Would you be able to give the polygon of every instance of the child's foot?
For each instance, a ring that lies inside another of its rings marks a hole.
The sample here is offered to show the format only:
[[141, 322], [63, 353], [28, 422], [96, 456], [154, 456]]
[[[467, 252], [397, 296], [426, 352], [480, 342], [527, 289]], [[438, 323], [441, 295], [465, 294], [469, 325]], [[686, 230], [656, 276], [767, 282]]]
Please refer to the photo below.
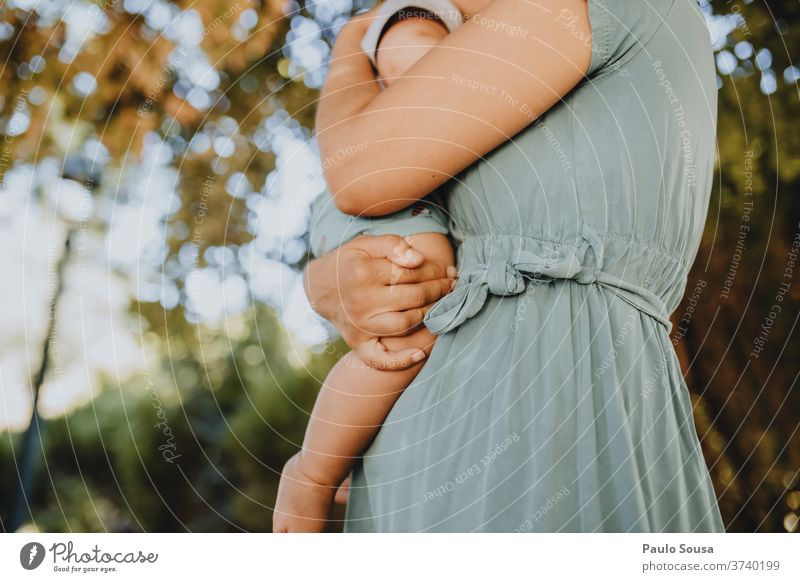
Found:
[[273, 519], [273, 532], [278, 533], [305, 532], [324, 532], [332, 506], [337, 487], [324, 485], [310, 478], [302, 469], [299, 453], [289, 459], [284, 468], [281, 476]]

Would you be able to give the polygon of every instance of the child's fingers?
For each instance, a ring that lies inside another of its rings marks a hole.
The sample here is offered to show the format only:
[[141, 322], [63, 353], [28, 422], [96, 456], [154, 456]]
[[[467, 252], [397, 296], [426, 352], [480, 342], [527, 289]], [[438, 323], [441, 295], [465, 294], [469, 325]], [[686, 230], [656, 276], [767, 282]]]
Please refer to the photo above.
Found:
[[394, 371], [406, 369], [418, 364], [425, 359], [426, 355], [422, 350], [415, 348], [410, 348], [394, 352], [387, 349], [385, 345], [376, 338], [360, 344], [354, 350], [364, 364], [374, 369], [386, 371]]

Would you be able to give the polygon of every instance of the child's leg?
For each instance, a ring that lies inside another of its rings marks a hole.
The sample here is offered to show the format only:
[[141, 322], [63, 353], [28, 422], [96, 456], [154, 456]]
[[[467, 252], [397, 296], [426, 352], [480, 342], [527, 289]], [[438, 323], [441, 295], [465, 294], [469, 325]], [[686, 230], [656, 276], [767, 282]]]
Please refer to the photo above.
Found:
[[[387, 371], [369, 368], [351, 351], [336, 364], [326, 379], [315, 404], [307, 429], [302, 450], [287, 463], [282, 476], [273, 522], [273, 531], [323, 531], [337, 487], [350, 472], [354, 459], [362, 453], [374, 437], [397, 399], [419, 372], [423, 364], [402, 371]], [[446, 237], [436, 234], [409, 236], [409, 243], [428, 258], [453, 263], [451, 247]], [[407, 336], [381, 339], [388, 349], [397, 350], [415, 347], [429, 354], [436, 337], [423, 328]]]
[[[343, 357], [332, 370], [317, 398], [306, 433], [301, 454], [301, 465], [308, 476], [316, 482], [338, 486], [347, 476], [354, 461], [374, 437], [400, 394], [413, 380], [421, 368], [421, 364], [402, 371], [382, 371], [367, 366], [351, 351]], [[429, 351], [436, 339], [426, 329], [403, 338], [404, 347], [411, 345]]]
[[[351, 351], [337, 363], [328, 375], [318, 396], [309, 422], [301, 452], [291, 458], [284, 468], [273, 518], [273, 529], [278, 532], [323, 531], [326, 524], [337, 488], [348, 475], [355, 459], [362, 453], [377, 433], [396, 400], [421, 369], [422, 364], [400, 371], [383, 371], [367, 366]], [[426, 329], [401, 338], [386, 338], [387, 347], [391, 349], [419, 348], [429, 353], [436, 338]]]
[[[413, 380], [421, 369], [422, 363], [405, 370], [391, 372], [375, 369], [367, 366], [351, 351], [332, 369], [316, 401], [306, 433], [299, 461], [301, 467], [308, 472], [308, 476], [318, 482], [329, 482], [337, 489], [347, 477], [356, 458], [361, 455], [377, 433], [400, 394]], [[404, 349], [410, 346], [423, 349], [429, 355], [436, 338], [425, 329], [403, 338], [387, 338], [386, 342], [391, 349]]]

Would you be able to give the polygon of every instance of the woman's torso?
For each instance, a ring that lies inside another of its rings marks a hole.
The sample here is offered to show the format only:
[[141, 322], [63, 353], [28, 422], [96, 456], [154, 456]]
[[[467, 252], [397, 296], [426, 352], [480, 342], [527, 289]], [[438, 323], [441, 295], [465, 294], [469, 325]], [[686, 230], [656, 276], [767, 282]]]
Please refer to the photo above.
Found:
[[518, 136], [469, 168], [445, 187], [456, 236], [459, 240], [459, 286], [428, 313], [427, 325], [442, 334], [422, 372], [400, 398], [354, 475], [346, 529], [353, 531], [716, 531], [723, 528], [692, 420], [692, 407], [668, 334], [668, 315], [678, 304], [697, 249], [708, 203], [715, 145], [716, 91], [712, 52], [703, 20], [693, 0], [589, 0], [593, 32], [593, 58], [588, 80]]
[[[491, 237], [496, 239], [480, 245], [496, 259], [513, 259], [515, 248], [500, 249], [506, 239], [520, 236], [531, 240], [521, 244], [535, 251], [540, 245], [545, 254], [559, 254], [558, 245], [580, 246], [587, 226], [603, 241], [603, 271], [659, 296], [670, 314], [677, 306], [683, 293], [683, 282], [696, 253], [708, 206], [715, 151], [716, 99], [715, 70], [707, 30], [696, 4], [691, 0], [654, 0], [633, 4], [626, 10], [642, 12], [638, 17], [627, 17], [641, 24], [634, 32], [644, 42], [628, 42], [610, 62], [527, 129], [455, 178], [445, 189], [457, 238]], [[603, 56], [593, 53], [593, 68]], [[617, 27], [623, 35], [627, 20]]]

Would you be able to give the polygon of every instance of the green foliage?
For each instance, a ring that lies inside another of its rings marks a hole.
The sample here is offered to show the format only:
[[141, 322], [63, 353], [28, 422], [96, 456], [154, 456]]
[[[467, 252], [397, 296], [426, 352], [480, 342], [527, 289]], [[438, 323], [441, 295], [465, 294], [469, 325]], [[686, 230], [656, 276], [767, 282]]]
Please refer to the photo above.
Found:
[[[89, 404], [46, 424], [44, 466], [31, 496], [35, 527], [43, 531], [269, 531], [278, 473], [286, 459], [298, 449], [321, 379], [332, 361], [328, 356], [311, 356], [305, 366], [287, 364], [288, 338], [277, 331], [281, 328], [268, 309], [261, 308], [240, 322], [247, 333], [234, 340], [225, 334], [198, 329], [199, 339], [193, 335], [170, 337], [172, 357], [165, 355], [160, 375], [137, 375], [116, 386], [111, 385]], [[16, 436], [0, 444], [0, 461], [3, 466], [13, 466], [12, 442], [19, 444]]]
[[[800, 97], [791, 67], [797, 63], [799, 8], [794, 2], [713, 2], [716, 13], [744, 18], [721, 51], [733, 54], [738, 43], [750, 43], [752, 51], [741, 45], [741, 55], [732, 74], [721, 74], [722, 87], [719, 92], [718, 167], [705, 235], [688, 284], [688, 291], [676, 314], [676, 323], [691, 307], [691, 290], [700, 280], [707, 283], [695, 305], [692, 320], [677, 345], [696, 404], [696, 421], [727, 527], [732, 531], [796, 531], [800, 494], [800, 437], [797, 413], [800, 403], [797, 376], [800, 351], [796, 331], [800, 293], [797, 265], [789, 273], [791, 245], [800, 232], [800, 136], [796, 127]], [[765, 326], [769, 327], [764, 350], [756, 351]], [[773, 89], [763, 84], [771, 72], [778, 79]], [[790, 285], [782, 300], [777, 300], [782, 284]], [[774, 319], [769, 315], [777, 303], [782, 309]]]

